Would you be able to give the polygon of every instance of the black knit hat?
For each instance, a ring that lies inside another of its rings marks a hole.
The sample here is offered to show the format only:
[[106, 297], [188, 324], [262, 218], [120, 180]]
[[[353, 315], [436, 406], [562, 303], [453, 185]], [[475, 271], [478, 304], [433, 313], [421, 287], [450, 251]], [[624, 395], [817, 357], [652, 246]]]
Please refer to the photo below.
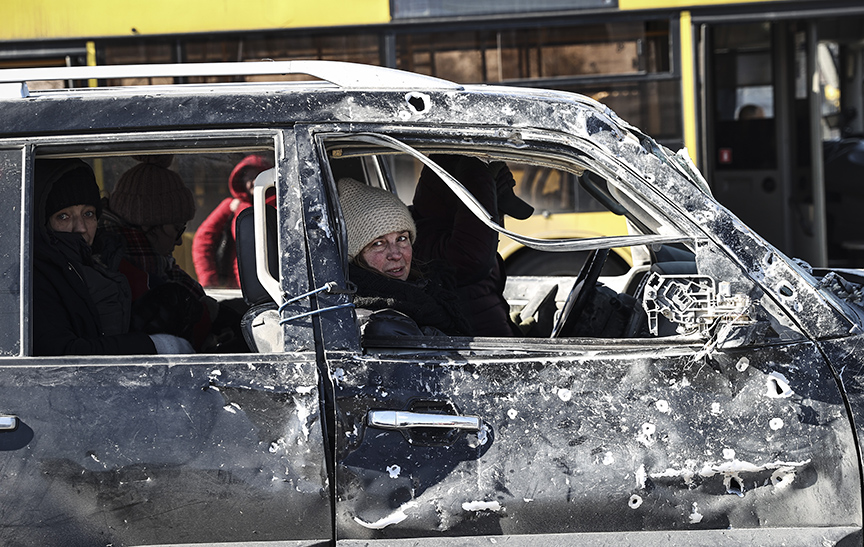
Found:
[[93, 172], [87, 164], [81, 162], [81, 166], [77, 167], [65, 172], [54, 182], [46, 201], [45, 211], [46, 219], [61, 210], [74, 205], [93, 205], [96, 209], [97, 217], [101, 215], [101, 200], [100, 191]]

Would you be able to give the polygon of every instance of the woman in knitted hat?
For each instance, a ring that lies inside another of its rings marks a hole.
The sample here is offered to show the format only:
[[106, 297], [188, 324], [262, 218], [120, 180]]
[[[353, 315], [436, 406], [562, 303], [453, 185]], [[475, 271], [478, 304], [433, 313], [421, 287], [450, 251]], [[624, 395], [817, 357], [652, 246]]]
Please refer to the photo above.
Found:
[[225, 198], [208, 216], [196, 231], [192, 246], [192, 255], [198, 280], [205, 287], [222, 287], [235, 288], [240, 287], [235, 244], [234, 220], [240, 212], [252, 205], [252, 189], [257, 175], [273, 166], [268, 159], [257, 155], [249, 155], [244, 158], [233, 168], [228, 180], [228, 184], [231, 197]]
[[129, 262], [119, 267], [130, 280], [133, 291], [133, 300], [137, 300], [147, 289], [168, 281], [180, 283], [200, 298], [205, 293], [200, 285], [177, 265], [172, 255], [175, 246], [182, 244], [182, 236], [187, 222], [195, 216], [195, 205], [192, 193], [185, 185], [179, 174], [168, 168], [174, 157], [168, 154], [136, 157], [140, 162], [121, 175], [109, 197], [106, 209], [100, 224], [106, 231], [122, 235], [125, 245], [122, 258]]
[[130, 332], [131, 306], [130, 289], [123, 275], [107, 269], [92, 258], [91, 247], [96, 237], [98, 218], [101, 212], [100, 192], [91, 168], [80, 159], [62, 160], [37, 160], [35, 165], [36, 211], [36, 237], [34, 263], [34, 354], [39, 355], [57, 355], [150, 354], [160, 352], [180, 353], [193, 350], [188, 343], [167, 335], [148, 336], [142, 332]]
[[412, 244], [416, 237], [416, 228], [409, 209], [392, 193], [382, 189], [372, 187], [350, 178], [343, 178], [338, 181], [339, 198], [348, 235], [349, 276], [358, 288], [354, 299], [355, 307], [370, 310], [392, 309], [411, 317], [425, 333], [440, 332], [450, 335], [469, 335], [469, 327], [458, 308], [458, 298], [452, 290], [452, 283], [443, 273], [443, 269], [429, 268], [422, 270], [412, 260]]
[[[130, 283], [133, 301], [139, 309], [149, 310], [138, 315], [159, 318], [159, 325], [143, 324], [143, 329], [170, 328], [175, 333], [191, 340], [197, 351], [203, 348], [219, 310], [218, 304], [207, 296], [199, 283], [179, 267], [172, 255], [174, 248], [181, 244], [186, 225], [195, 215], [195, 205], [192, 193], [185, 185], [179, 174], [169, 168], [174, 157], [170, 155], [151, 155], [135, 157], [140, 162], [121, 175], [109, 197], [100, 225], [107, 233], [119, 238], [122, 244], [118, 249], [102, 247], [98, 250], [103, 261], [123, 273]], [[174, 314], [166, 313], [173, 307]]]

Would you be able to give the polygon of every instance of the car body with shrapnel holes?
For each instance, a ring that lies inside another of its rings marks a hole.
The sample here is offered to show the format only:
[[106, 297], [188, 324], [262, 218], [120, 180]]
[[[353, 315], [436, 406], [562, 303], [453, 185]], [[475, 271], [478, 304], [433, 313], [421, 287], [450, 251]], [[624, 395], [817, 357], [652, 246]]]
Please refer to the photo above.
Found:
[[[861, 427], [864, 422], [861, 272], [817, 271], [782, 254], [718, 203], [685, 152], [672, 153], [592, 99], [564, 92], [459, 84], [395, 70], [333, 62], [289, 62], [0, 70], [0, 153], [2, 289], [0, 293], [0, 543], [7, 545], [444, 545], [694, 545], [860, 545], [862, 541]], [[245, 339], [251, 351], [166, 355], [35, 357], [32, 337], [34, 165], [38, 158], [81, 158], [92, 166], [106, 193], [134, 155], [172, 154], [174, 168], [201, 197], [216, 188], [235, 161], [250, 153], [266, 154], [276, 166], [256, 178], [253, 205], [236, 222]], [[537, 330], [521, 338], [398, 335], [368, 328], [353, 300], [343, 216], [335, 182], [345, 176], [392, 191], [413, 187], [423, 166], [435, 172], [487, 227], [539, 253], [570, 253], [588, 258], [577, 276], [510, 275], [504, 291], [512, 316], [536, 324]], [[446, 154], [505, 162], [513, 173], [567, 174], [621, 220], [619, 232], [578, 239], [528, 237], [497, 221], [435, 159]], [[199, 77], [198, 84], [30, 90], [26, 82], [49, 80], [81, 82], [139, 76]], [[317, 80], [207, 83], [211, 75], [312, 74]], [[627, 259], [616, 271], [603, 270], [610, 251]]]

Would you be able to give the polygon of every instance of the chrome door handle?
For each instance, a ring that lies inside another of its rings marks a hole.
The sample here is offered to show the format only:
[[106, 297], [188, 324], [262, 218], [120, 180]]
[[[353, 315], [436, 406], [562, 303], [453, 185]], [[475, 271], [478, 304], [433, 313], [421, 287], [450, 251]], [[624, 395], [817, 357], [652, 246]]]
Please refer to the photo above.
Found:
[[0, 415], [0, 432], [7, 431], [15, 431], [18, 427], [18, 416]]
[[468, 431], [481, 431], [480, 417], [429, 413], [419, 413], [407, 411], [373, 410], [367, 413], [367, 424], [371, 427], [399, 430], [417, 428], [439, 428], [456, 429]]

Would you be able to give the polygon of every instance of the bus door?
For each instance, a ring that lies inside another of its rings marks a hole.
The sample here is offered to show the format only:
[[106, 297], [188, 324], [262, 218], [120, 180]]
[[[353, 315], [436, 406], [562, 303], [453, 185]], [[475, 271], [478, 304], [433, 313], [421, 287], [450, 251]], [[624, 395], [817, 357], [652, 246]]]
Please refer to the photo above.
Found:
[[796, 70], [794, 48], [786, 41], [785, 23], [755, 23], [711, 25], [706, 32], [707, 126], [706, 172], [716, 198], [770, 242], [788, 254], [811, 260], [816, 257], [813, 224], [813, 203], [807, 171], [807, 134], [797, 135], [795, 90], [788, 85]]
[[704, 26], [706, 150], [704, 168], [716, 198], [780, 250], [817, 266], [864, 267], [864, 226], [860, 222], [860, 212], [864, 206], [864, 184], [855, 183], [864, 179], [864, 133], [862, 129], [862, 60], [860, 34], [864, 17], [851, 17], [841, 25], [836, 17], [824, 19], [712, 24]]

